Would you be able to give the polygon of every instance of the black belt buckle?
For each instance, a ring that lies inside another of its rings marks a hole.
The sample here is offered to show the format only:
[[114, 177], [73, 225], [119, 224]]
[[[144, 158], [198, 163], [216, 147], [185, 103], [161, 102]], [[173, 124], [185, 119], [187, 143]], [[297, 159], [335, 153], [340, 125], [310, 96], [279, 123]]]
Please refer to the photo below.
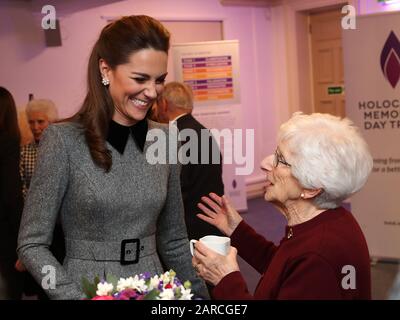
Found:
[[139, 247], [140, 249], [140, 239], [126, 239], [121, 241], [121, 256], [120, 261], [121, 265], [127, 265], [134, 264], [138, 263], [139, 259], [140, 252]]

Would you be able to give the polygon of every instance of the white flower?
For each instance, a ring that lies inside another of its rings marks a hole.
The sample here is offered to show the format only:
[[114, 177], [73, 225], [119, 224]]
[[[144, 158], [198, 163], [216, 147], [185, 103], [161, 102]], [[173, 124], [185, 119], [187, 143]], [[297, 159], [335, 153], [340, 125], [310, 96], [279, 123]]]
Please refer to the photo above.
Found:
[[161, 300], [174, 300], [174, 298], [175, 298], [173, 289], [165, 289], [160, 293], [159, 298]]
[[97, 284], [97, 288], [96, 295], [99, 296], [106, 296], [111, 294], [113, 290], [113, 285], [109, 283], [105, 282], [100, 282]]
[[147, 285], [146, 287], [145, 282], [143, 279], [139, 279], [138, 275], [135, 275], [135, 277], [130, 277], [126, 279], [122, 278], [120, 278], [117, 284], [117, 289], [119, 292], [129, 288], [130, 289], [132, 289], [142, 292], [147, 289]]
[[155, 288], [158, 288], [158, 286], [160, 282], [160, 277], [159, 279], [158, 275], [153, 276], [155, 277], [150, 278], [149, 288], [148, 286], [149, 291]]
[[168, 284], [170, 284], [174, 289], [176, 286], [176, 284], [174, 282], [175, 277], [175, 273], [172, 274], [168, 271], [163, 274], [161, 274], [159, 280], [161, 280], [163, 281], [163, 285], [164, 287]]
[[128, 288], [131, 288], [131, 285], [133, 278], [131, 277], [127, 278], [120, 278], [117, 284], [117, 291], [122, 291]]
[[182, 295], [179, 299], [180, 300], [191, 300], [191, 299], [193, 296], [192, 292], [191, 294], [191, 289], [185, 289], [184, 286], [180, 286], [180, 291]]
[[170, 282], [171, 281], [170, 276], [168, 271], [166, 272], [165, 273], [160, 275], [160, 280], [162, 280], [164, 284], [166, 284]]

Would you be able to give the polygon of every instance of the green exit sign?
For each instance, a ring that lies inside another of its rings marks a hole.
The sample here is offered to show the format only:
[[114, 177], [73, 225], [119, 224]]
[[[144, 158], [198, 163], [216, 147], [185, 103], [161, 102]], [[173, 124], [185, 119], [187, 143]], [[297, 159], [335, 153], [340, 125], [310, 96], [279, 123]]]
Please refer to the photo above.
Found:
[[337, 87], [328, 87], [328, 94], [331, 95], [338, 94], [342, 94], [344, 92], [344, 88], [340, 86], [335, 86]]

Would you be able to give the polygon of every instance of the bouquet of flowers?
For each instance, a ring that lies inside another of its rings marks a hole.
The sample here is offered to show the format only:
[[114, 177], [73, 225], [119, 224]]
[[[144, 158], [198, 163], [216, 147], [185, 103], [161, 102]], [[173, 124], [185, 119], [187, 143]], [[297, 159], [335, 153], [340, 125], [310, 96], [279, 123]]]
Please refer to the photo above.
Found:
[[189, 280], [183, 283], [176, 277], [176, 273], [171, 269], [163, 274], [151, 277], [150, 273], [144, 273], [133, 277], [117, 279], [115, 276], [107, 276], [107, 279], [101, 281], [97, 276], [95, 279], [93, 284], [86, 279], [83, 279], [83, 289], [88, 299], [93, 300], [191, 300], [193, 296], [191, 292], [191, 284]]

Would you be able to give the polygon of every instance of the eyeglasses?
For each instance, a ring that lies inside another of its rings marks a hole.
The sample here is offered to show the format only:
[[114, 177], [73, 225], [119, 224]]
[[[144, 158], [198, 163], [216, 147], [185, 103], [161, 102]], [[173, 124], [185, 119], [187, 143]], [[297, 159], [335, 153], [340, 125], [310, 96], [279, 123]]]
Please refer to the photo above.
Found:
[[291, 164], [287, 163], [282, 154], [281, 155], [277, 148], [274, 155], [274, 160], [273, 164], [275, 168], [281, 163], [286, 166], [289, 167], [291, 167]]

